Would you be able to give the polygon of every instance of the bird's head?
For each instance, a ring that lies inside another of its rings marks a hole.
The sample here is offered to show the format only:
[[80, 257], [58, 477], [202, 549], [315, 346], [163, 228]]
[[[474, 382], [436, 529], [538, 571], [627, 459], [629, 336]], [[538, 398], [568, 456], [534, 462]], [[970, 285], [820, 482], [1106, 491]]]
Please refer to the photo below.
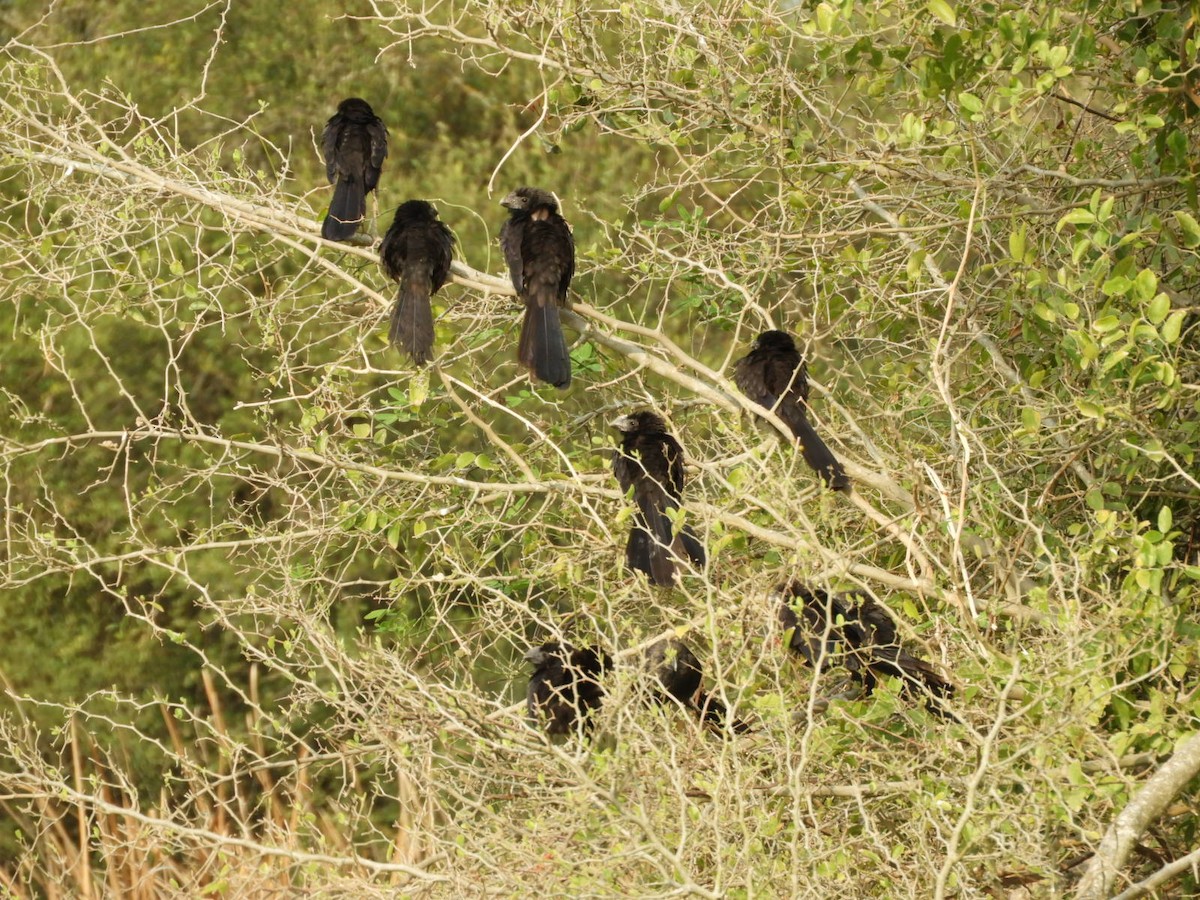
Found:
[[396, 221], [437, 221], [438, 217], [436, 208], [429, 202], [422, 200], [408, 200], [398, 207], [395, 214]]
[[654, 412], [644, 410], [622, 416], [612, 421], [611, 426], [622, 433], [642, 432], [647, 433], [664, 433], [668, 430], [665, 420]]
[[524, 659], [536, 666], [542, 666], [551, 658], [561, 653], [561, 645], [556, 642], [547, 642], [540, 646], [531, 648], [524, 654]]
[[364, 100], [357, 97], [351, 97], [341, 101], [338, 106], [338, 113], [352, 119], [369, 119], [374, 118], [373, 108]]
[[525, 212], [531, 214], [540, 209], [545, 209], [551, 212], [557, 211], [558, 203], [554, 195], [547, 191], [527, 186], [518, 188], [510, 193], [501, 201], [501, 205], [513, 212]]
[[786, 332], [779, 330], [770, 330], [759, 335], [753, 343], [752, 350], [772, 350], [795, 351], [796, 347], [793, 337]]

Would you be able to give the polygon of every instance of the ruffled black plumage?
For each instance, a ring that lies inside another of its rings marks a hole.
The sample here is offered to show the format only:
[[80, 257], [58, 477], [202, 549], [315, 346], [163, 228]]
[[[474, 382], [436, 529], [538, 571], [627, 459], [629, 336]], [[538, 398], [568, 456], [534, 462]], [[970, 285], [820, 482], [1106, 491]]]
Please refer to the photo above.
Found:
[[817, 472], [832, 490], [849, 491], [851, 483], [842, 466], [813, 428], [806, 414], [809, 391], [806, 365], [791, 336], [783, 331], [767, 331], [758, 337], [747, 355], [735, 363], [733, 380], [746, 396], [759, 405], [774, 411], [798, 440], [806, 463]]
[[366, 194], [376, 189], [383, 161], [387, 154], [387, 130], [367, 102], [359, 98], [348, 98], [339, 104], [337, 112], [328, 120], [323, 133], [323, 149], [328, 180], [334, 185], [334, 194], [322, 228], [322, 235], [326, 240], [345, 241], [354, 235], [366, 214]]
[[399, 283], [396, 301], [391, 314], [389, 338], [392, 343], [407, 352], [415, 364], [422, 365], [433, 357], [434, 327], [430, 298], [448, 280], [455, 238], [449, 228], [439, 220], [434, 205], [422, 200], [409, 200], [397, 209], [392, 223], [385, 235], [380, 248], [381, 264], [389, 277]]

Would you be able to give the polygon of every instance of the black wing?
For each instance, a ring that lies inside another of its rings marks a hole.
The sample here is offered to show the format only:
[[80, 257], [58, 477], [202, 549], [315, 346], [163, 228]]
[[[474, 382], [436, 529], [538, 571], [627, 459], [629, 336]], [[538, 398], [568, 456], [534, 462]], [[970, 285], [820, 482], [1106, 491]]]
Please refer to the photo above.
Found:
[[388, 132], [381, 119], [373, 117], [366, 127], [367, 134], [369, 141], [369, 156], [364, 169], [364, 185], [367, 192], [376, 190], [381, 172], [382, 164], [388, 153]]
[[797, 351], [774, 348], [754, 349], [734, 366], [734, 381], [746, 396], [757, 404], [775, 412], [799, 442], [806, 464], [820, 475], [830, 488], [838, 491], [850, 489], [850, 481], [842, 466], [809, 422], [806, 411], [809, 390], [805, 363]]
[[511, 282], [518, 295], [522, 295], [523, 282], [522, 246], [525, 223], [523, 219], [510, 218], [502, 225], [500, 233], [500, 243], [505, 260], [509, 270]]

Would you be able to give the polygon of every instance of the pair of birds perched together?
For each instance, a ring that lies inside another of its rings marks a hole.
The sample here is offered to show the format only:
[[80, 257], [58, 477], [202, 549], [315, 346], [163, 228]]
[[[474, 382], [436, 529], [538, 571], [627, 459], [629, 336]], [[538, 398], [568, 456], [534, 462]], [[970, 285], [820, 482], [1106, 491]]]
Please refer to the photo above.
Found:
[[[558, 310], [566, 304], [568, 288], [574, 272], [574, 241], [569, 225], [560, 214], [552, 193], [525, 186], [512, 192], [501, 202], [511, 213], [499, 236], [513, 285], [526, 306], [518, 346], [518, 358], [537, 378], [563, 390], [571, 381], [570, 357]], [[429, 201], [410, 199], [399, 206], [380, 246], [381, 263], [388, 276], [400, 284], [391, 318], [388, 337], [420, 366], [433, 358], [434, 327], [430, 297], [444, 285], [449, 276], [455, 238]], [[387, 130], [368, 103], [357, 97], [342, 101], [322, 132], [327, 176], [335, 190], [321, 232], [328, 241], [350, 240], [366, 215], [366, 194], [377, 189], [382, 163], [387, 154]]]
[[[622, 432], [622, 446], [613, 461], [613, 471], [624, 493], [631, 494], [638, 511], [626, 548], [627, 566], [647, 574], [655, 585], [672, 586], [676, 573], [676, 561], [686, 559], [699, 569], [705, 562], [704, 548], [689, 527], [676, 528], [675, 519], [682, 500], [684, 481], [683, 449], [669, 432], [665, 420], [654, 412], [642, 411], [616, 419], [612, 425]], [[807, 368], [790, 334], [773, 330], [759, 335], [748, 354], [734, 364], [734, 381], [746, 396], [759, 405], [776, 413], [798, 441], [805, 461], [833, 491], [850, 491], [851, 483], [843, 467], [814, 430], [806, 414], [808, 393]]]
[[[954, 686], [925, 661], [902, 648], [894, 622], [881, 605], [859, 593], [832, 594], [794, 581], [777, 586], [772, 596], [778, 602], [777, 621], [787, 647], [819, 672], [839, 666], [845, 669], [853, 688], [821, 699], [818, 705], [823, 708], [832, 699], [870, 695], [882, 677], [899, 677], [904, 693], [924, 697], [928, 710], [941, 717], [959, 721], [943, 702], [954, 694]], [[526, 696], [528, 715], [553, 737], [591, 729], [591, 715], [601, 707], [606, 693], [602, 683], [614, 667], [612, 658], [600, 649], [550, 642], [528, 651], [524, 658], [536, 666], [529, 680]], [[696, 714], [709, 728], [742, 733], [753, 729], [745, 721], [732, 716], [722, 701], [701, 688], [703, 673], [700, 662], [688, 646], [677, 639], [663, 639], [654, 644], [640, 656], [641, 683], [658, 703], [676, 703]]]

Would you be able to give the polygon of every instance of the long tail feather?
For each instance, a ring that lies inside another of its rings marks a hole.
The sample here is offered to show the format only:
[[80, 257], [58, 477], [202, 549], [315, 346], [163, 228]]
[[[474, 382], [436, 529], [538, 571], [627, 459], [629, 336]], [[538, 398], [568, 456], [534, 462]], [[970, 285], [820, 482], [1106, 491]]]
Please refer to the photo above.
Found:
[[399, 291], [392, 311], [389, 332], [389, 340], [408, 354], [416, 365], [423, 365], [431, 359], [433, 354], [434, 326], [430, 298], [432, 283], [428, 272], [414, 272], [406, 278]]
[[807, 464], [816, 471], [832, 490], [845, 491], [849, 489], [851, 483], [843, 467], [820, 437], [804, 415], [789, 415], [786, 422], [800, 442], [802, 454]]
[[571, 381], [571, 364], [565, 336], [562, 330], [559, 311], [555, 298], [547, 297], [540, 304], [537, 297], [531, 296], [526, 299], [526, 306], [519, 342], [518, 357], [521, 363], [531, 370], [538, 379], [561, 389], [567, 388]]
[[322, 235], [326, 240], [343, 241], [352, 237], [365, 217], [366, 208], [364, 187], [359, 180], [343, 176], [338, 179], [328, 213], [322, 225]]

